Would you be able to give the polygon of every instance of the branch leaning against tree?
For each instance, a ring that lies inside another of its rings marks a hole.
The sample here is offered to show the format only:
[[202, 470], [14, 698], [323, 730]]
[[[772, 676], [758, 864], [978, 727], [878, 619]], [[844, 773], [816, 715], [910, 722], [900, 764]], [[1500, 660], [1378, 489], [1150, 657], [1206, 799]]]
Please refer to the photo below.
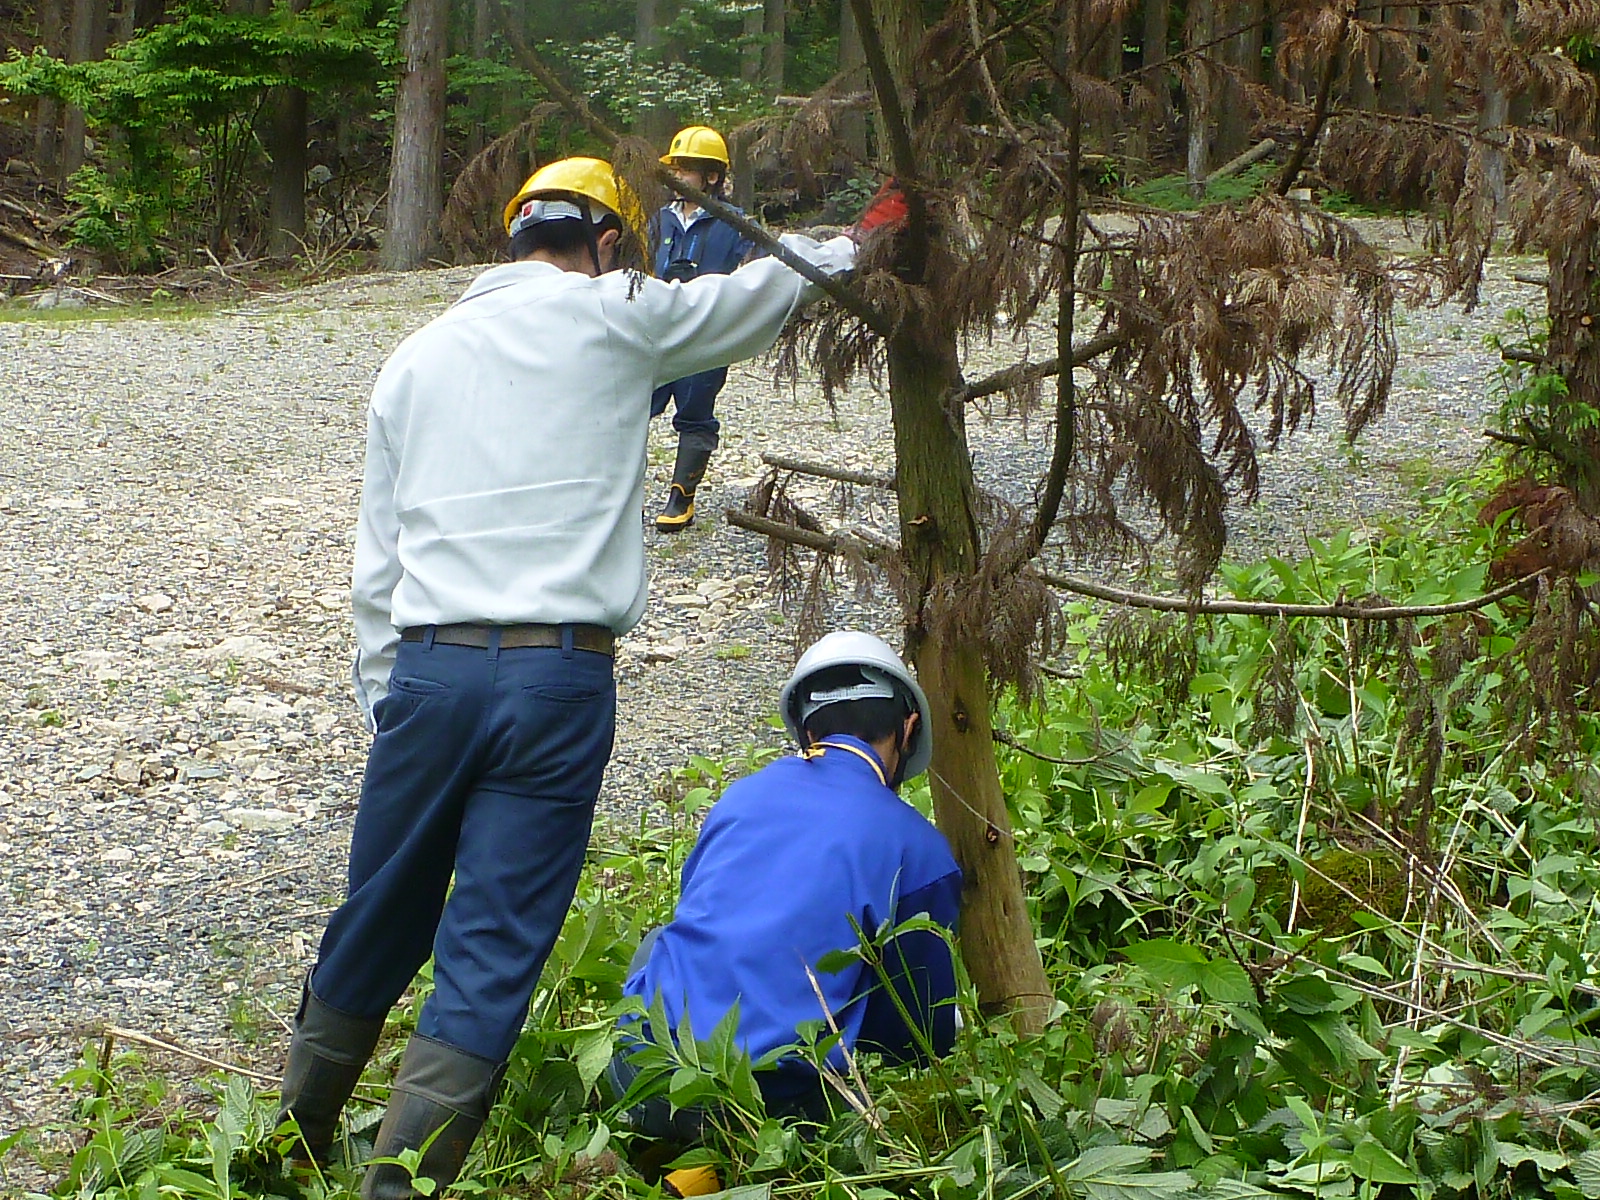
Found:
[[[1345, 602], [1310, 604], [1161, 596], [1117, 588], [1076, 577], [1039, 572], [1039, 580], [1058, 590], [1131, 607], [1198, 615], [1238, 615], [1293, 618], [1335, 618], [1351, 620], [1386, 621], [1459, 614], [1480, 609], [1507, 598], [1550, 573], [1546, 567], [1482, 595], [1464, 600], [1432, 605], [1385, 605], [1365, 606]], [[729, 524], [825, 554], [841, 554], [848, 548], [867, 561], [877, 563], [896, 551], [891, 543], [865, 540], [860, 536], [811, 532], [783, 522], [732, 509], [725, 514]]]
[[[732, 207], [702, 191], [682, 182], [662, 165], [655, 176], [667, 189], [699, 205], [824, 291], [834, 301], [882, 337], [891, 331], [887, 317], [841, 281], [787, 249], [768, 231]], [[573, 92], [526, 42], [512, 20], [507, 19], [504, 2], [498, 7], [499, 23], [522, 64], [592, 134], [610, 147], [620, 140], [620, 135], [606, 124], [577, 93]]]

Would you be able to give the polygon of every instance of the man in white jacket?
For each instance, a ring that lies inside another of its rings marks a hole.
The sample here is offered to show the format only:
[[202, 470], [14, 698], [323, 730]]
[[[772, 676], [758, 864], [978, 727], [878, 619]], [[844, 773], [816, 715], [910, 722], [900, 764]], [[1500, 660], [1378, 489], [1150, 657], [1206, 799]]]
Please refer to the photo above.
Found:
[[[455, 305], [396, 349], [373, 387], [354, 575], [358, 694], [375, 732], [352, 839], [347, 899], [331, 918], [300, 1005], [283, 1084], [283, 1113], [297, 1119], [303, 1157], [326, 1159], [343, 1109], [394, 1003], [432, 953], [435, 990], [421, 1011], [373, 1151], [382, 1158], [426, 1146], [419, 1172], [442, 1187], [457, 1175], [481, 1126], [576, 885], [614, 729], [613, 639], [639, 622], [647, 595], [641, 516], [651, 392], [662, 383], [763, 352], [817, 288], [774, 258], [732, 272], [672, 285], [614, 269], [625, 222], [643, 222], [638, 203], [603, 161], [570, 158], [534, 173], [505, 209], [513, 262], [483, 272]], [[856, 248], [849, 236], [822, 243], [790, 235], [784, 245], [830, 274], [850, 269]], [[367, 1198], [412, 1197], [411, 1174], [392, 1163], [369, 1169], [362, 1190]]]

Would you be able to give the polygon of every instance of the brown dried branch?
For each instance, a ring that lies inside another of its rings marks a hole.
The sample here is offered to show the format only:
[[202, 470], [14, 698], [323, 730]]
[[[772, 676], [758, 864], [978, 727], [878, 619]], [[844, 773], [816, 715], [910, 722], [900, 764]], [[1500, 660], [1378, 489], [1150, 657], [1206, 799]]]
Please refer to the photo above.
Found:
[[[1002, 369], [964, 388], [958, 398], [963, 402], [969, 402], [1055, 376], [1060, 372], [1060, 359], [1053, 358], [1037, 363], [1020, 363]], [[1071, 360], [1074, 367], [1081, 367], [1104, 354], [1125, 344], [1127, 340], [1126, 334], [1118, 332], [1097, 335], [1072, 351]]]
[[779, 469], [828, 479], [840, 482], [891, 490], [896, 486], [896, 476], [853, 471], [775, 454], [764, 452], [761, 460], [768, 465]]
[[[1050, 755], [1028, 746], [1006, 730], [997, 727], [991, 730], [992, 740], [1039, 760], [1059, 765], [1089, 765], [1099, 761], [1101, 756], [1090, 756], [1079, 758], [1068, 758]], [[1059, 673], [1040, 664], [1040, 669], [1052, 675]]]
[[1298, 617], [1334, 618], [1364, 621], [1392, 621], [1475, 611], [1512, 596], [1544, 575], [1547, 571], [1541, 570], [1478, 597], [1446, 604], [1413, 606], [1383, 605], [1368, 606], [1349, 602], [1315, 605], [1233, 600], [1213, 600], [1145, 594], [1112, 587], [1079, 578], [1046, 573], [1040, 575], [1044, 582], [1061, 590], [1130, 607], [1196, 615], [1242, 615], [1289, 618]]
[[780, 541], [829, 555], [853, 553], [870, 562], [882, 559], [895, 548], [885, 543], [876, 543], [847, 535], [812, 532], [791, 524], [772, 520], [752, 513], [730, 508], [726, 513], [728, 524]]

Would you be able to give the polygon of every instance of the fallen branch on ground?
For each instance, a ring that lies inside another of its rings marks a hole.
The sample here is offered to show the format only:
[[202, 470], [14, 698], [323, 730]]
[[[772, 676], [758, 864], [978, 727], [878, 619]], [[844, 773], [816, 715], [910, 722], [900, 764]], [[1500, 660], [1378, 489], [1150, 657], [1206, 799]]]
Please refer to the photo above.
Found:
[[778, 469], [832, 480], [840, 482], [892, 490], [896, 485], [895, 476], [854, 471], [763, 452], [762, 457], [763, 462]]

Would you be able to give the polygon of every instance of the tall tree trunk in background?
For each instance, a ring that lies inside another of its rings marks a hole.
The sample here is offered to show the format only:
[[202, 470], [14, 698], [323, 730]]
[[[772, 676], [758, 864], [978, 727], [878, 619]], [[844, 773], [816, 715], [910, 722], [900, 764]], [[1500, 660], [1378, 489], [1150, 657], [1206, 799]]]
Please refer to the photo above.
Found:
[[[480, 153], [489, 140], [487, 130], [489, 113], [494, 101], [495, 85], [485, 84], [471, 89], [471, 116], [466, 157], [469, 161]], [[493, 28], [493, 16], [490, 0], [473, 0], [473, 14], [471, 52], [474, 57], [480, 60], [488, 59]]]
[[[305, 186], [307, 166], [308, 98], [302, 88], [274, 88], [268, 99], [266, 148], [270, 163], [268, 232], [268, 254], [277, 258], [289, 258], [300, 248], [305, 235]], [[305, 11], [308, 0], [289, 0], [290, 10], [297, 13]]]
[[437, 247], [442, 203], [442, 163], [445, 99], [448, 9], [448, 0], [406, 0], [404, 29], [401, 42], [404, 64], [397, 92], [395, 129], [389, 180], [387, 230], [379, 261], [385, 270], [410, 270], [421, 266]]
[[[35, 109], [34, 156], [36, 167], [41, 176], [53, 177], [59, 169], [62, 138], [60, 125], [61, 107], [53, 97], [40, 97]], [[67, 6], [64, 0], [40, 0], [37, 16], [41, 47], [56, 58], [64, 57], [67, 52], [67, 40], [64, 35], [67, 27]]]
[[[635, 41], [636, 53], [642, 61], [663, 61], [670, 55], [671, 48], [663, 43], [662, 29], [671, 19], [671, 0], [635, 0]], [[634, 132], [665, 149], [676, 125], [674, 113], [665, 105], [653, 105], [640, 108], [635, 124]]]
[[1380, 56], [1379, 102], [1384, 113], [1403, 114], [1409, 112], [1409, 94], [1413, 90], [1410, 78], [1414, 72], [1420, 10], [1416, 4], [1389, 5], [1385, 11], [1385, 23], [1405, 32], [1404, 43], [1387, 39], [1381, 44]]
[[[1547, 365], [1563, 376], [1568, 394], [1555, 403], [1600, 410], [1600, 326], [1593, 317], [1600, 305], [1600, 224], [1595, 215], [1600, 202], [1593, 183], [1557, 155], [1553, 168], [1559, 187], [1556, 193], [1582, 197], [1582, 202], [1569, 205], [1577, 225], [1548, 250], [1547, 310], [1549, 325]], [[1552, 425], [1579, 425], [1581, 430], [1555, 448], [1562, 467], [1562, 481], [1572, 489], [1584, 513], [1600, 518], [1600, 428], [1581, 428], [1586, 422], [1556, 422]], [[1600, 112], [1590, 100], [1578, 114], [1555, 111], [1556, 130], [1592, 156], [1600, 139]]]
[[[1120, 78], [1123, 70], [1123, 48], [1126, 20], [1125, 14], [1115, 11], [1098, 32], [1095, 44], [1087, 49], [1092, 61], [1084, 65], [1093, 74], [1106, 81], [1120, 93], [1125, 90]], [[1121, 113], [1113, 111], [1096, 118], [1094, 134], [1097, 149], [1109, 155], [1115, 154], [1115, 137], [1128, 126]]]
[[766, 39], [763, 49], [762, 80], [766, 94], [771, 97], [781, 94], [784, 88], [786, 51], [785, 40], [787, 9], [786, 0], [764, 0], [763, 11], [763, 33]]
[[[851, 4], [846, 0], [841, 6], [839, 41], [838, 71], [846, 76], [846, 91], [868, 88], [861, 36]], [[867, 113], [865, 109], [852, 109], [839, 115], [838, 130], [847, 151], [856, 164], [865, 164], [869, 154]]]
[[[729, 134], [732, 183], [732, 199], [735, 204], [747, 210], [753, 209], [755, 202], [755, 178], [756, 166], [749, 134]], [[742, 31], [746, 40], [740, 54], [740, 79], [748, 84], [755, 85], [760, 82], [763, 57], [763, 45], [761, 41], [765, 18], [764, 9], [753, 8], [744, 15]]]
[[307, 167], [308, 100], [303, 88], [276, 88], [270, 98], [267, 129], [267, 150], [270, 161], [268, 251], [271, 257], [288, 258], [300, 249], [305, 235], [305, 186]]
[[[1547, 301], [1550, 328], [1546, 363], [1564, 378], [1569, 393], [1557, 403], [1600, 408], [1600, 331], [1592, 320], [1596, 305], [1596, 279], [1600, 277], [1600, 225], [1594, 217], [1595, 195], [1565, 165], [1558, 163], [1554, 170], [1568, 176], [1564, 188], [1585, 191], [1590, 203], [1573, 206], [1577, 223], [1566, 238], [1547, 252], [1549, 271]], [[1572, 437], [1570, 445], [1559, 446], [1563, 482], [1572, 488], [1584, 512], [1600, 517], [1600, 430], [1590, 428]]]
[[1263, 0], [1230, 0], [1221, 16], [1225, 28], [1218, 31], [1239, 30], [1226, 42], [1222, 56], [1229, 69], [1221, 81], [1221, 103], [1219, 107], [1217, 137], [1213, 151], [1215, 159], [1227, 161], [1248, 146], [1255, 104], [1250, 97], [1249, 87], [1260, 82], [1262, 74], [1261, 54], [1263, 43]]
[[[1435, 49], [1430, 53], [1426, 69], [1426, 111], [1429, 116], [1440, 121], [1448, 118], [1448, 102], [1451, 79], [1440, 53]], [[1445, 29], [1455, 24], [1453, 11], [1445, 6], [1426, 8], [1430, 36], [1424, 41], [1437, 41]]]
[[1196, 51], [1188, 62], [1185, 75], [1185, 91], [1187, 126], [1186, 176], [1191, 194], [1197, 199], [1203, 196], [1212, 161], [1211, 146], [1215, 127], [1216, 73], [1209, 59], [1216, 51], [1210, 44], [1214, 39], [1216, 27], [1216, 0], [1191, 0], [1185, 31], [1186, 48]]
[[1144, 111], [1134, 111], [1125, 154], [1142, 171], [1149, 171], [1154, 157], [1165, 144], [1171, 124], [1171, 89], [1166, 66], [1168, 60], [1169, 0], [1144, 0], [1141, 28], [1141, 86], [1151, 95]]
[[[103, 56], [106, 43], [108, 15], [107, 0], [71, 0], [68, 60], [74, 63], [93, 61]], [[60, 176], [63, 182], [84, 165], [86, 128], [84, 112], [75, 106], [68, 106], [65, 112], [60, 160]]]

